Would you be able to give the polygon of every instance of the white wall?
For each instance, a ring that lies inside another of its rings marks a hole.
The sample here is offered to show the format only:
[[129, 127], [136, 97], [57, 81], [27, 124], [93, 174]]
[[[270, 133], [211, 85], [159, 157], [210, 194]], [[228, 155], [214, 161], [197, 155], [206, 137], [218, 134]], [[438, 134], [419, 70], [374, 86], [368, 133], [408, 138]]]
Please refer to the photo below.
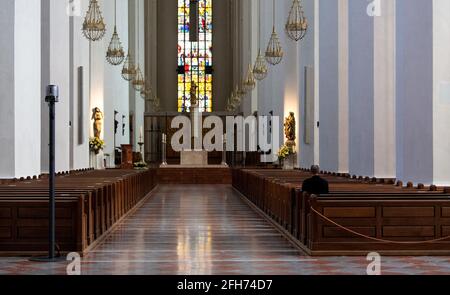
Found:
[[[319, 74], [318, 61], [316, 51], [318, 48], [316, 42], [319, 36], [317, 26], [319, 18], [316, 15], [316, 9], [318, 9], [319, 0], [307, 0], [303, 2], [305, 14], [308, 20], [309, 24], [308, 32], [304, 39], [300, 42], [298, 56], [300, 68], [299, 69], [299, 82], [300, 87], [299, 91], [300, 95], [300, 99], [299, 138], [298, 142], [300, 151], [298, 162], [301, 167], [309, 167], [314, 164], [318, 164], [318, 155], [317, 151], [319, 147], [319, 136], [317, 125], [314, 123], [319, 119], [317, 111], [312, 114], [314, 124], [308, 127], [311, 135], [311, 140], [309, 143], [305, 143], [304, 137], [305, 129], [305, 119], [306, 115], [305, 110], [305, 103], [306, 95], [305, 91], [306, 87], [305, 78], [305, 67], [310, 67], [314, 70], [315, 74]], [[318, 105], [318, 92], [314, 91], [315, 95], [316, 105]], [[319, 79], [314, 79], [314, 87], [319, 84]]]
[[[104, 93], [104, 113], [105, 117], [104, 124], [104, 137], [106, 144], [105, 153], [110, 154], [111, 166], [114, 162], [114, 136], [116, 141], [116, 147], [120, 147], [120, 144], [129, 144], [129, 128], [125, 128], [125, 135], [122, 134], [122, 114], [128, 118], [129, 110], [129, 87], [130, 83], [124, 80], [121, 75], [123, 64], [116, 66], [111, 65], [105, 61], [103, 69], [104, 71], [104, 79], [103, 83]], [[118, 14], [117, 19], [117, 28], [119, 36], [125, 51], [128, 51], [128, 0], [117, 0], [117, 7]], [[104, 13], [105, 21], [110, 25], [103, 44], [105, 53], [109, 45], [112, 35], [114, 27], [114, 1], [109, 1], [105, 3]], [[114, 111], [118, 112], [116, 118], [119, 123], [117, 134], [114, 134]]]
[[0, 24], [3, 29], [0, 35], [0, 47], [2, 54], [0, 56], [0, 89], [4, 95], [0, 101], [0, 127], [0, 143], [2, 147], [2, 153], [0, 153], [0, 178], [13, 178], [15, 175], [15, 147], [14, 143], [15, 133], [15, 126], [14, 107], [15, 103], [14, 60], [15, 51], [14, 34], [15, 8], [15, 0], [7, 0], [2, 2], [2, 8], [0, 11]]
[[450, 165], [448, 164], [450, 159], [450, 129], [447, 127], [450, 126], [450, 60], [449, 56], [450, 48], [450, 1], [444, 0], [433, 0], [433, 7], [433, 80], [433, 157], [433, 182], [437, 185], [450, 185]]
[[0, 22], [3, 29], [1, 37], [1, 48], [3, 53], [0, 59], [0, 88], [4, 94], [0, 104], [0, 123], [2, 127], [0, 133], [0, 143], [3, 147], [0, 157], [0, 178], [17, 178], [36, 175], [40, 174], [40, 123], [40, 47], [41, 43], [40, 32], [40, 6], [38, 0], [27, 1], [23, 0], [2, 2], [2, 9], [0, 13]]
[[[68, 0], [43, 0], [42, 3], [42, 64], [41, 96], [45, 97], [45, 90], [47, 85], [59, 85], [60, 93], [59, 101], [56, 105], [56, 153], [55, 157], [56, 171], [70, 171], [70, 161], [69, 156], [70, 152], [70, 124], [69, 120], [70, 116], [70, 59], [69, 39], [70, 35], [69, 28], [69, 16], [67, 13]], [[42, 172], [48, 172], [48, 164], [49, 160], [48, 153], [49, 132], [48, 123], [48, 106], [41, 98], [41, 128], [42, 132], [41, 137], [41, 166]]]
[[[406, 181], [411, 181], [415, 183], [433, 183], [433, 177], [433, 46], [433, 13], [432, 2], [428, 0], [396, 0], [397, 46], [396, 69], [397, 74], [396, 93], [396, 112], [397, 178]], [[417, 43], [417, 36], [421, 37], [421, 41]]]
[[[80, 169], [89, 167], [89, 133], [91, 113], [89, 101], [90, 91], [89, 93], [90, 70], [90, 58], [89, 43], [84, 36], [80, 33], [80, 29], [84, 20], [84, 14], [88, 8], [89, 0], [80, 0], [80, 6], [76, 14], [71, 17], [71, 33], [72, 41], [70, 70], [72, 74], [71, 92], [72, 98], [72, 140], [71, 169]], [[79, 93], [78, 84], [79, 84], [78, 71], [78, 67], [83, 67], [83, 86], [82, 93]], [[79, 137], [80, 128], [82, 128], [82, 141]], [[78, 101], [80, 97], [83, 101]]]
[[42, 101], [40, 94], [40, 47], [41, 43], [40, 30], [40, 0], [15, 0], [15, 32], [14, 45], [15, 49], [14, 60], [14, 83], [15, 91], [14, 95], [15, 101], [14, 110], [15, 122], [14, 126], [15, 138], [14, 144], [15, 146], [15, 177], [22, 177], [40, 174], [40, 151], [39, 142], [41, 133], [39, 124], [40, 120], [40, 101]]

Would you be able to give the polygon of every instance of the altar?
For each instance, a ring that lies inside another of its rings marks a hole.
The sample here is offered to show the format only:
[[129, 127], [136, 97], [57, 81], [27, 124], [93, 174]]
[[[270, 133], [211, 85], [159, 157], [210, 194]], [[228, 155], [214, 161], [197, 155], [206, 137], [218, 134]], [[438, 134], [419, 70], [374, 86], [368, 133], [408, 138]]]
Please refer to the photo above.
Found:
[[181, 154], [181, 166], [196, 166], [203, 167], [208, 166], [208, 155], [207, 151], [201, 150], [199, 151], [182, 151]]

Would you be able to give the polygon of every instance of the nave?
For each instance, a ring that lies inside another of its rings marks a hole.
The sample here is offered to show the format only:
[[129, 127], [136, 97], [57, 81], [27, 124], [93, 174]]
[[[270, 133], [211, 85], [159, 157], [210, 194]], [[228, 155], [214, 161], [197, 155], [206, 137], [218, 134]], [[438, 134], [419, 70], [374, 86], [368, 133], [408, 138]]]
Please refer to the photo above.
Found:
[[[159, 185], [146, 199], [143, 204], [116, 225], [111, 232], [100, 244], [82, 259], [81, 271], [83, 275], [115, 274], [164, 275], [285, 275], [355, 274], [365, 276], [368, 263], [364, 257], [308, 257], [295, 248], [264, 219], [250, 208], [230, 185]], [[383, 257], [383, 274], [450, 274], [450, 257]], [[0, 274], [29, 274], [33, 275], [52, 274], [66, 274], [67, 262], [52, 264], [39, 264], [30, 262], [25, 258], [1, 258], [0, 263]]]

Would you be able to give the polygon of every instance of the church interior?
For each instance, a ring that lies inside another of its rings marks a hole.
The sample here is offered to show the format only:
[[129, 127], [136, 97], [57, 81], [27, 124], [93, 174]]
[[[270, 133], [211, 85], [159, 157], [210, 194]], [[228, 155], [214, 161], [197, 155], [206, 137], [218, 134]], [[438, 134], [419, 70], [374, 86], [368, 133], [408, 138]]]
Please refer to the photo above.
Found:
[[[0, 15], [0, 91], [0, 147], [0, 275], [439, 275], [450, 275], [450, 11], [449, 0], [37, 0], [2, 0]], [[305, 189], [307, 181], [316, 178], [327, 184], [327, 190]]]

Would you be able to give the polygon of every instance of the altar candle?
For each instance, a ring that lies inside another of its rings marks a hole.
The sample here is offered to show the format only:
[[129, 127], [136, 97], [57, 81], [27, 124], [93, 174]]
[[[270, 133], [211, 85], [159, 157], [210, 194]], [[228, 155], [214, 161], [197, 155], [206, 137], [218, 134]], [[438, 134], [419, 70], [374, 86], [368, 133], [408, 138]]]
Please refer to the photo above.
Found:
[[140, 129], [140, 138], [142, 141], [143, 137], [143, 126], [141, 126]]

